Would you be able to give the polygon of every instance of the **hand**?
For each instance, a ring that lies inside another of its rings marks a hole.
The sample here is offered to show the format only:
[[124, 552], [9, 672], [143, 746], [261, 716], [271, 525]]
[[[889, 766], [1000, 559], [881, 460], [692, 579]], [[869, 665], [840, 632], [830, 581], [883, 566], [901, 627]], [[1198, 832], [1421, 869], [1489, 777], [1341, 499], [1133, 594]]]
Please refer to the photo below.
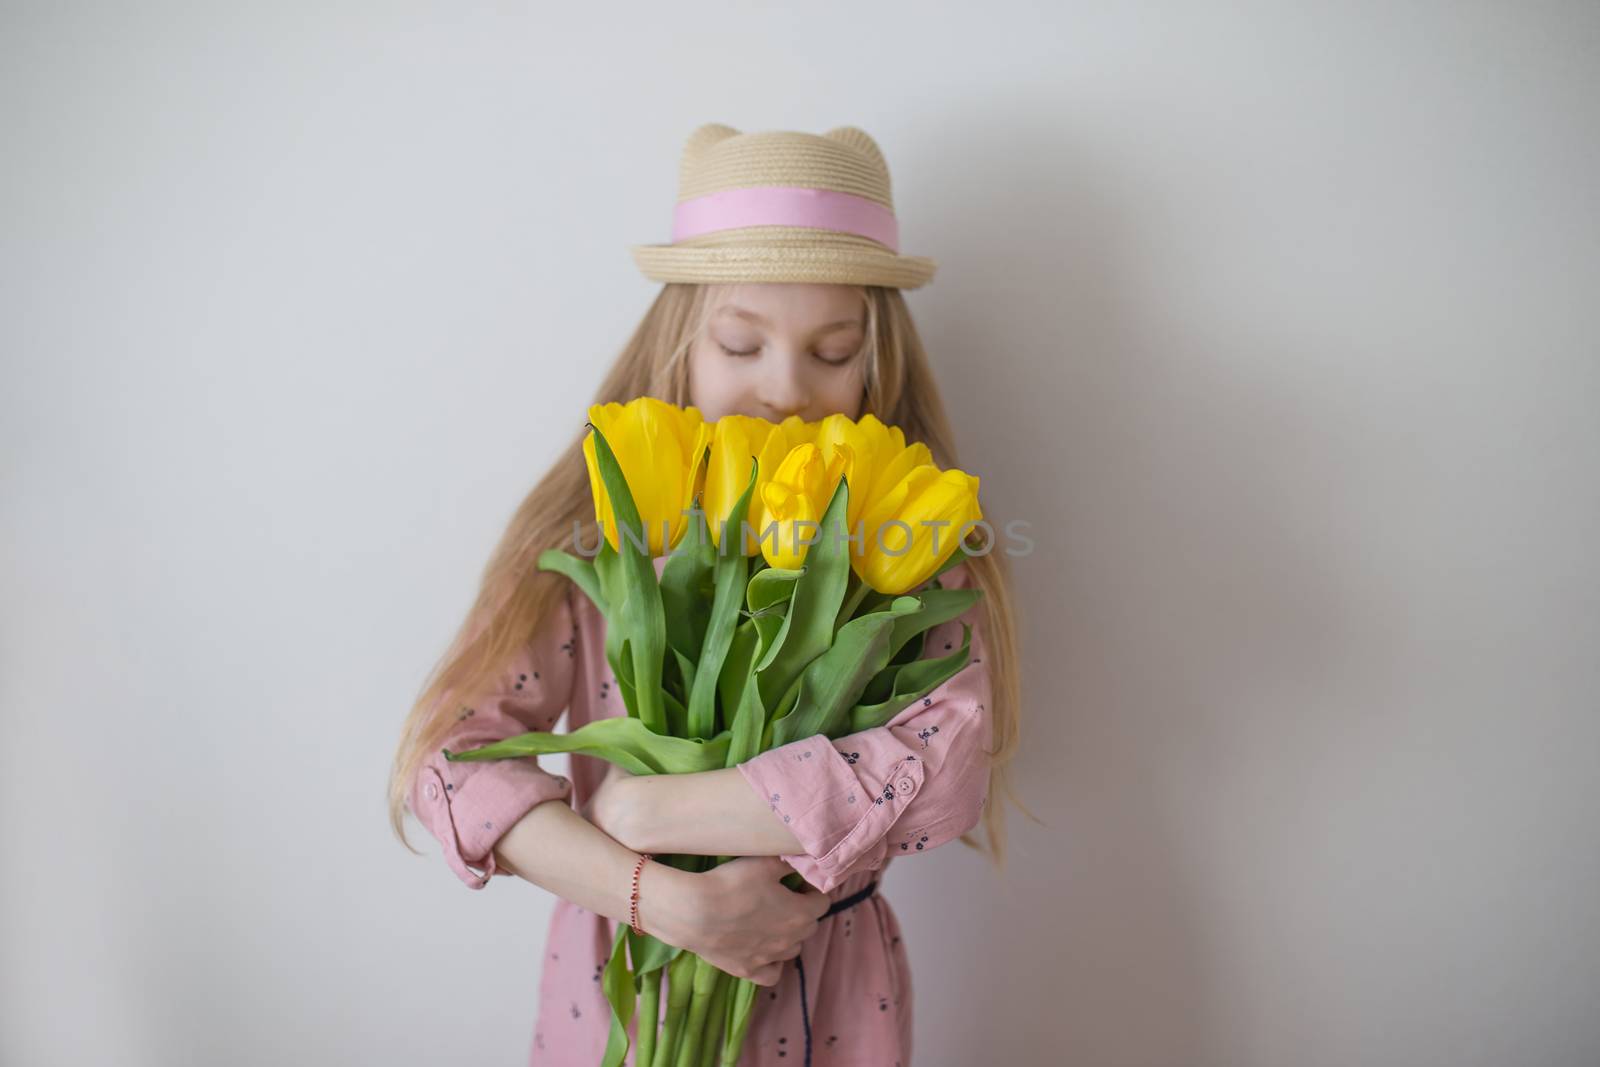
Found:
[[[808, 885], [802, 893], [791, 890], [779, 881], [794, 870], [776, 856], [740, 857], [705, 872], [693, 874], [647, 863], [648, 873], [669, 876], [655, 879], [658, 889], [654, 908], [650, 906], [650, 886], [641, 878], [641, 923], [657, 926], [661, 939], [695, 953], [725, 972], [769, 987], [778, 984], [784, 962], [799, 955], [804, 941], [814, 933], [832, 901], [826, 894]], [[648, 912], [654, 912], [658, 922], [648, 922]]]

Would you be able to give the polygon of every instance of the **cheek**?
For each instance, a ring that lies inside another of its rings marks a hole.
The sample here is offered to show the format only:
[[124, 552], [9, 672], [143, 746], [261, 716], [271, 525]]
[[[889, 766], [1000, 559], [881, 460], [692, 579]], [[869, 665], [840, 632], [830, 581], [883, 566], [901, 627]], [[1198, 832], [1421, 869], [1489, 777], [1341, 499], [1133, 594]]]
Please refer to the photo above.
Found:
[[859, 418], [862, 405], [864, 401], [864, 377], [858, 368], [852, 368], [849, 372], [832, 375], [827, 384], [821, 391], [824, 395], [818, 397], [827, 411], [842, 413], [853, 420]]
[[692, 346], [690, 353], [690, 401], [708, 421], [717, 419], [735, 408], [740, 389], [736, 376], [732, 372], [728, 360], [706, 350], [706, 341]]

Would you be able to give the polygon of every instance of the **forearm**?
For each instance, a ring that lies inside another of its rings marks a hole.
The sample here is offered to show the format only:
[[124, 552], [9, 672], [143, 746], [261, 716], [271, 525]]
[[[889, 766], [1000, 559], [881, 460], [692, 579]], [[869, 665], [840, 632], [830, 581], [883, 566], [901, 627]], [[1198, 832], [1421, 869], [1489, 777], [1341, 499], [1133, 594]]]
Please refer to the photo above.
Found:
[[[585, 909], [625, 924], [629, 921], [632, 872], [639, 855], [599, 829], [566, 803], [549, 802], [536, 805], [504, 834], [493, 850], [500, 867]], [[684, 895], [691, 888], [683, 881], [695, 876], [652, 861], [641, 870], [639, 913], [641, 928], [675, 945], [680, 934]]]
[[629, 845], [657, 854], [687, 854], [717, 856], [791, 855], [805, 851], [800, 842], [771, 807], [749, 784], [737, 767], [695, 773], [641, 776], [628, 779], [624, 785], [633, 792], [627, 805], [629, 827], [623, 838]]

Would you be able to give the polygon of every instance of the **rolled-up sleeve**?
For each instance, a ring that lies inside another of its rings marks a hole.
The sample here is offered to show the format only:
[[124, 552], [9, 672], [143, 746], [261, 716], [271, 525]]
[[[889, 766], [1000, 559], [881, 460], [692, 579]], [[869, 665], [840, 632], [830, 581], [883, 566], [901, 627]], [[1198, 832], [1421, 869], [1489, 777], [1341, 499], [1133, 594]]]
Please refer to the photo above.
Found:
[[[981, 600], [961, 616], [928, 630], [922, 658], [946, 656], [960, 647], [963, 622], [972, 627], [970, 658], [962, 670], [881, 726], [832, 739], [816, 734], [767, 751], [737, 765], [747, 781], [798, 839], [806, 852], [782, 857], [810, 884], [827, 893], [858, 872], [882, 867], [887, 857], [924, 853], [975, 828], [986, 801], [990, 776], [987, 750], [992, 745], [991, 686]], [[966, 588], [971, 578], [963, 562], [940, 577], [945, 588]]]
[[462, 751], [530, 731], [552, 729], [569, 705], [578, 669], [579, 630], [575, 604], [576, 586], [568, 583], [567, 594], [541, 625], [540, 632], [507, 663], [486, 693], [451, 710], [456, 720], [443, 743], [426, 757], [411, 786], [409, 809], [440, 843], [447, 864], [468, 887], [481, 890], [495, 874], [510, 874], [497, 867], [493, 848], [510, 827], [539, 803], [571, 797], [571, 782], [540, 767], [535, 757], [448, 762], [439, 750]]

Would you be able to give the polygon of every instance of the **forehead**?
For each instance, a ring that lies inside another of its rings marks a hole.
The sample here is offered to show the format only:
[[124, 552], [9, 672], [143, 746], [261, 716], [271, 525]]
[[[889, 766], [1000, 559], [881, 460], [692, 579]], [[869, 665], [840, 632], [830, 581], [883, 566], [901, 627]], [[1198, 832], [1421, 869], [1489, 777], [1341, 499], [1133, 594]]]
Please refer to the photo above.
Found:
[[865, 306], [860, 290], [852, 286], [814, 283], [746, 283], [737, 285], [718, 285], [710, 287], [707, 297], [712, 321], [744, 322], [763, 329], [803, 331], [842, 321], [865, 322]]

